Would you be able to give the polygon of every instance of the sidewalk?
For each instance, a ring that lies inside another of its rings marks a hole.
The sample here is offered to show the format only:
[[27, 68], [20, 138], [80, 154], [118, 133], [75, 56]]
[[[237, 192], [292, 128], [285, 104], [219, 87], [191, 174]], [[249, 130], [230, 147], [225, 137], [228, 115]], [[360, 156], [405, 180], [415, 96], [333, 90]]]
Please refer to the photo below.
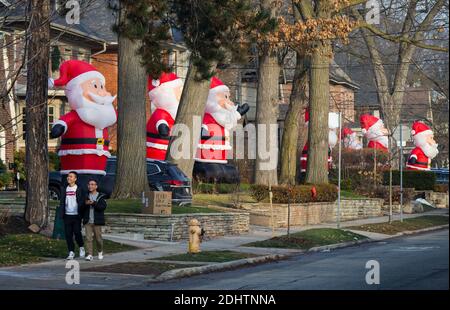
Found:
[[[81, 270], [88, 268], [130, 262], [141, 262], [173, 254], [187, 253], [187, 241], [171, 242], [126, 239], [120, 236], [107, 234], [103, 237], [110, 240], [132, 245], [140, 248], [136, 250], [106, 255], [103, 261], [94, 260], [90, 262], [78, 258]], [[249, 233], [243, 235], [222, 237], [204, 241], [201, 246], [203, 251], [220, 250], [230, 250], [256, 254], [260, 256], [271, 255], [288, 255], [302, 252], [302, 250], [267, 248], [245, 247], [241, 245], [251, 242], [268, 239], [272, 237], [286, 234], [286, 229], [276, 229], [273, 235], [270, 228], [251, 226]], [[68, 288], [63, 279], [68, 271], [65, 267], [67, 262], [60, 259], [34, 264], [0, 268], [0, 281], [3, 276], [26, 279], [43, 280], [50, 288]], [[108, 288], [119, 287], [132, 277], [136, 278], [136, 282], [149, 280], [147, 276], [89, 272], [90, 285], [99, 288], [103, 286]], [[342, 222], [341, 228], [372, 223], [387, 222], [388, 216]], [[292, 233], [313, 228], [336, 228], [336, 223], [324, 224], [290, 228]], [[412, 218], [424, 215], [448, 215], [448, 209], [439, 209], [420, 214], [404, 215], [404, 218]], [[373, 240], [381, 240], [392, 236], [367, 232], [354, 231]], [[395, 216], [393, 220], [398, 220], [400, 216]], [[52, 283], [58, 281], [56, 287]], [[83, 277], [87, 278], [85, 271]], [[0, 283], [0, 289], [4, 287]], [[6, 289], [14, 287], [6, 286]]]

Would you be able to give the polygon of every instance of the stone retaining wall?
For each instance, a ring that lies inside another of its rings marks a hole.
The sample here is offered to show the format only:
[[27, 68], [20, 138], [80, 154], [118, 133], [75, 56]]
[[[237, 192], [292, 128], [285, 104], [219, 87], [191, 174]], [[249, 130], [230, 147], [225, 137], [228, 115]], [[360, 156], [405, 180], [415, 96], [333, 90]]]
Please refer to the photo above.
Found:
[[[336, 221], [337, 209], [337, 202], [330, 202], [328, 203], [315, 203], [291, 204], [290, 213], [290, 225], [295, 226], [300, 226], [311, 225]], [[288, 222], [288, 204], [273, 204], [273, 211], [268, 203], [256, 203], [254, 204], [244, 204], [243, 208], [250, 213], [250, 224], [268, 227], [272, 225], [272, 212], [273, 212], [274, 224], [275, 227], [286, 227]], [[341, 205], [340, 219], [343, 221], [357, 219], [382, 216], [383, 199], [342, 199]]]

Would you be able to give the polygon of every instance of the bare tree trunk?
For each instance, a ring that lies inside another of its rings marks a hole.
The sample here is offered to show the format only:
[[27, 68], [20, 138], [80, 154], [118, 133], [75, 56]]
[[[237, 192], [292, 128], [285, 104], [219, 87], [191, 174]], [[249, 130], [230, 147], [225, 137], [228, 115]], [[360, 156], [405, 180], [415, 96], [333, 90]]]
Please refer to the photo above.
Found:
[[[201, 123], [206, 103], [208, 97], [210, 80], [199, 80], [199, 72], [196, 66], [190, 64], [184, 85], [174, 126], [172, 130], [172, 136], [169, 143], [168, 150], [166, 154], [166, 160], [177, 165], [188, 177], [192, 179], [192, 172], [195, 161], [194, 159], [199, 141], [201, 132]], [[173, 144], [178, 141], [181, 131], [177, 133], [177, 129], [181, 125], [186, 129], [190, 135], [185, 137], [181, 146], [184, 151], [190, 151], [185, 156], [181, 156], [179, 147], [180, 143]], [[210, 64], [210, 71], [215, 70], [217, 64]], [[193, 122], [199, 122], [196, 124]]]
[[146, 156], [146, 88], [147, 75], [144, 67], [141, 63], [137, 52], [140, 45], [139, 41], [132, 41], [123, 35], [119, 35], [119, 63], [118, 116], [117, 136], [118, 142], [118, 156], [116, 180], [113, 196], [115, 198], [137, 198], [141, 196], [143, 192], [149, 191], [147, 175]]
[[[257, 136], [257, 151], [255, 177], [255, 184], [269, 184], [274, 185], [278, 184], [277, 169], [278, 158], [274, 158], [270, 155], [267, 160], [261, 158], [261, 153], [269, 153], [270, 148], [276, 146], [273, 144], [278, 144], [278, 136], [274, 137], [270, 134], [272, 127], [277, 125], [279, 97], [279, 81], [280, 67], [277, 56], [275, 52], [267, 52], [259, 58], [258, 82], [257, 91], [256, 114]], [[265, 132], [265, 141], [259, 136]], [[269, 169], [268, 167], [274, 167]]]
[[296, 65], [293, 82], [292, 90], [290, 98], [290, 102], [285, 121], [281, 149], [281, 157], [280, 184], [295, 184], [296, 180], [298, 149], [298, 145], [300, 126], [301, 113], [307, 105], [306, 89], [308, 77], [307, 72], [308, 68], [305, 57], [297, 52], [296, 57]]
[[309, 96], [310, 106], [309, 104], [310, 115], [308, 139], [309, 143], [306, 182], [313, 184], [321, 184], [328, 183], [328, 126], [329, 100], [329, 67], [331, 48], [330, 43], [327, 42], [318, 44], [312, 53], [311, 62]]
[[[256, 106], [256, 123], [257, 141], [256, 145], [257, 153], [255, 167], [255, 183], [267, 185], [269, 184], [274, 185], [278, 184], [277, 168], [278, 164], [278, 155], [273, 158], [269, 153], [270, 149], [276, 145], [276, 149], [278, 149], [278, 131], [275, 137], [271, 136], [270, 131], [277, 125], [279, 96], [279, 78], [281, 67], [278, 61], [277, 52], [268, 46], [262, 45], [258, 65], [258, 80]], [[261, 7], [269, 11], [272, 18], [276, 17], [277, 10], [273, 0], [261, 0]], [[261, 158], [263, 154], [269, 155], [266, 158]], [[265, 139], [261, 136], [265, 132]]]
[[30, 25], [30, 32], [27, 54], [27, 84], [26, 107], [26, 169], [27, 173], [26, 190], [26, 198], [25, 219], [28, 223], [37, 225], [41, 228], [46, 227], [48, 220], [48, 119], [47, 113], [48, 77], [48, 70], [50, 47], [50, 26], [49, 22], [50, 4], [50, 0], [28, 0], [28, 13], [31, 14]]

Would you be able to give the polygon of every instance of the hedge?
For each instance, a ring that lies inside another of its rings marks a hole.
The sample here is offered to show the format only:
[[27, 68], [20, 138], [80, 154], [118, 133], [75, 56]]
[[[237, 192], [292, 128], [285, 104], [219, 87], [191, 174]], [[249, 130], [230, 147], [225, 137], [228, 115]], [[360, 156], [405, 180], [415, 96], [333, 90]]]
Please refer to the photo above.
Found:
[[[434, 190], [436, 182], [436, 173], [429, 171], [422, 171], [405, 170], [403, 173], [403, 187], [408, 188], [414, 188], [417, 190]], [[392, 173], [392, 185], [400, 185], [400, 171], [394, 170]], [[383, 176], [383, 185], [389, 185], [389, 171], [384, 171]]]
[[[273, 200], [274, 203], [297, 203], [320, 202], [332, 202], [336, 200], [338, 195], [338, 190], [336, 186], [332, 184], [321, 184], [319, 185], [297, 185], [292, 187], [282, 186], [272, 186]], [[265, 185], [253, 185], [251, 188], [251, 196], [259, 202], [262, 201], [268, 201], [269, 193], [269, 188]], [[313, 187], [315, 187], [317, 195], [313, 198], [312, 191]]]
[[210, 183], [194, 183], [193, 186], [193, 192], [195, 193], [212, 194], [226, 194], [235, 193], [238, 189], [241, 191], [249, 191], [251, 185], [243, 183], [239, 184], [230, 184], [220, 183], [216, 184]]

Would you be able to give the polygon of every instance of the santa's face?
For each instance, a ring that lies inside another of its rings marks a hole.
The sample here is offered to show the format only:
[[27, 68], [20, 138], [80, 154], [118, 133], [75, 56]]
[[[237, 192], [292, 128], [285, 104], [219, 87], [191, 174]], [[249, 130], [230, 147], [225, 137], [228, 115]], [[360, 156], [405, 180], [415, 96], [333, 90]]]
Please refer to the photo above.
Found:
[[237, 112], [237, 106], [230, 99], [230, 91], [218, 91], [220, 92], [210, 93], [207, 103], [205, 111], [213, 116], [214, 118], [219, 124], [227, 129], [233, 128], [237, 123], [242, 116]]
[[117, 118], [116, 112], [112, 103], [116, 99], [105, 89], [104, 81], [98, 78], [93, 78], [76, 85], [70, 89], [66, 88], [65, 92], [72, 109], [76, 110], [80, 118], [85, 122], [99, 129], [103, 129], [112, 125], [116, 122]]

